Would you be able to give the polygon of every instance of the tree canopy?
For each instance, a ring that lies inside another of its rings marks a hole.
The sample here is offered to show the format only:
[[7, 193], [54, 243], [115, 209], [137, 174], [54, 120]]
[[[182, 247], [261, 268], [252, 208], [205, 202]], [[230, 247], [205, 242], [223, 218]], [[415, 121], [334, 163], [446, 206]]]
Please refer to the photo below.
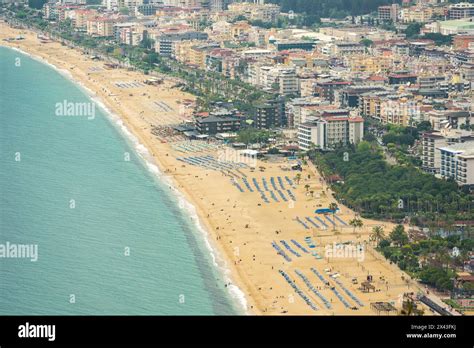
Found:
[[[446, 221], [450, 219], [469, 220], [474, 218], [471, 199], [468, 194], [461, 191], [455, 182], [439, 179], [431, 175], [424, 173], [412, 165], [390, 165], [386, 162], [380, 149], [366, 142], [362, 142], [355, 148], [341, 148], [332, 152], [314, 154], [316, 164], [325, 177], [336, 174], [344, 178], [342, 182], [334, 183], [332, 187], [338, 200], [342, 201], [366, 217], [371, 218], [379, 218], [400, 221], [407, 216], [416, 217], [417, 224], [424, 225], [431, 221]], [[349, 160], [344, 161], [344, 153], [348, 155]]]
[[[341, 18], [350, 15], [357, 15], [366, 14], [377, 10], [378, 6], [391, 4], [395, 2], [391, 0], [271, 0], [268, 2], [279, 4], [281, 7], [283, 12], [293, 11], [297, 13], [304, 13], [308, 15], [319, 17], [324, 17]], [[399, 3], [401, 1], [395, 1]]]

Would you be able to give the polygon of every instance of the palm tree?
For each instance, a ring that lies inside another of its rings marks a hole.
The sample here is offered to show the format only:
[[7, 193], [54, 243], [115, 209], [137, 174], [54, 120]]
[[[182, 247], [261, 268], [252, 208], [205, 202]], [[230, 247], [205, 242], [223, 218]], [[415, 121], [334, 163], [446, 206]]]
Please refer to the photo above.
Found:
[[308, 191], [310, 187], [310, 185], [308, 184], [305, 185], [306, 192], [308, 192]]
[[406, 316], [410, 316], [415, 314], [415, 304], [411, 299], [407, 299], [403, 304], [403, 308], [401, 312], [401, 314]]
[[294, 178], [297, 183], [298, 185], [301, 179], [301, 174], [299, 173], [297, 174], [296, 174], [295, 178]]
[[361, 228], [363, 225], [363, 224], [362, 220], [358, 218], [353, 218], [355, 219], [350, 220], [349, 225], [353, 226], [354, 228], [353, 232], [355, 233], [355, 229], [357, 228]]
[[374, 228], [373, 226], [371, 237], [376, 243], [377, 246], [379, 242], [381, 242], [379, 241], [385, 237], [384, 230], [382, 226], [375, 226]]
[[449, 269], [451, 258], [449, 253], [447, 249], [445, 248], [444, 248], [438, 252], [436, 256], [436, 260], [440, 265], [443, 269], [443, 266], [445, 266], [447, 271]]
[[[332, 212], [333, 217], [333, 221], [334, 221], [334, 217], [335, 213], [338, 208], [338, 207], [337, 203], [334, 202], [329, 204], [329, 208]], [[335, 230], [335, 224], [333, 224], [333, 230]]]
[[309, 157], [311, 153], [312, 155], [316, 149], [316, 145], [312, 142], [310, 142], [309, 149], [307, 152], [307, 154]]

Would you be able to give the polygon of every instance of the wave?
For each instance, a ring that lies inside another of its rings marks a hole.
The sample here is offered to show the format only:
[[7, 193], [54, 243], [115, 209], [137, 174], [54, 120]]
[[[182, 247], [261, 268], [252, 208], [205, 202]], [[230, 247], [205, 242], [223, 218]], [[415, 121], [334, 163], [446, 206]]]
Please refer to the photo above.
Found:
[[247, 306], [247, 301], [243, 292], [239, 287], [232, 283], [231, 276], [231, 272], [227, 266], [227, 262], [220, 254], [216, 246], [213, 245], [208, 232], [201, 222], [195, 206], [189, 201], [181, 191], [175, 187], [172, 177], [164, 174], [156, 164], [154, 159], [147, 148], [132, 134], [120, 118], [115, 120], [116, 125], [128, 140], [132, 142], [135, 151], [143, 161], [148, 171], [158, 178], [161, 182], [169, 187], [177, 199], [178, 207], [185, 212], [190, 217], [201, 236], [212, 260], [213, 265], [218, 269], [223, 276], [223, 280], [228, 284], [227, 289], [232, 298], [237, 301], [240, 307], [246, 312]]
[[231, 277], [231, 271], [227, 266], [227, 262], [220, 254], [216, 246], [214, 246], [208, 232], [201, 222], [195, 206], [187, 200], [184, 194], [175, 187], [172, 177], [165, 175], [159, 168], [149, 151], [129, 129], [124, 122], [121, 117], [108, 108], [97, 94], [82, 83], [74, 78], [68, 70], [59, 68], [42, 57], [36, 56], [15, 47], [0, 45], [1, 47], [5, 47], [19, 52], [35, 60], [47, 65], [78, 86], [86, 93], [89, 98], [93, 100], [104, 113], [106, 117], [116, 128], [123, 137], [132, 144], [134, 150], [142, 161], [148, 171], [164, 184], [168, 186], [177, 199], [179, 208], [185, 211], [187, 215], [191, 218], [205, 245], [211, 258], [213, 264], [219, 271], [227, 285], [227, 289], [232, 299], [236, 301], [240, 308], [247, 314], [247, 301], [244, 293], [237, 285], [233, 284]]

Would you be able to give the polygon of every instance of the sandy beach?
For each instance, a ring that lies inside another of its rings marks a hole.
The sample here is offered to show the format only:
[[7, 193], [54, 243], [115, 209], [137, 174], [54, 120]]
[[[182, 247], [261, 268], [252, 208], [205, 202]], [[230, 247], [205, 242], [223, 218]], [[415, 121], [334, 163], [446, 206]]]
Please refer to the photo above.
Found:
[[[192, 146], [179, 137], [165, 134], [166, 125], [174, 125], [191, 118], [195, 97], [174, 87], [177, 83], [171, 78], [163, 77], [163, 84], [156, 86], [143, 83], [151, 77], [125, 69], [111, 69], [102, 61], [92, 60], [88, 55], [55, 42], [41, 43], [35, 33], [11, 28], [0, 22], [0, 40], [23, 35], [26, 39], [19, 41], [1, 41], [1, 45], [18, 48], [69, 72], [72, 77], [90, 90], [114, 113], [120, 116], [127, 127], [149, 151], [162, 171], [196, 208], [201, 222], [208, 232], [212, 243], [230, 270], [232, 283], [240, 288], [245, 295], [248, 313], [276, 315], [282, 314], [355, 315], [378, 315], [369, 304], [380, 301], [389, 302], [399, 309], [403, 293], [420, 291], [422, 287], [375, 251], [369, 239], [373, 226], [383, 226], [386, 234], [394, 227], [389, 223], [363, 219], [364, 227], [355, 230], [347, 224], [356, 214], [342, 205], [332, 227], [332, 215], [320, 217], [322, 221], [316, 220], [314, 211], [319, 208], [327, 208], [334, 200], [330, 191], [313, 166], [304, 166], [300, 182], [295, 183], [296, 172], [285, 169], [286, 162], [258, 162], [255, 172], [246, 167], [233, 171], [234, 176], [183, 162], [177, 158], [192, 156], [218, 156], [225, 150], [218, 145]], [[252, 184], [254, 179], [262, 186], [264, 181], [272, 188], [272, 177], [288, 198], [288, 189], [296, 198], [295, 202], [277, 197], [278, 202], [267, 193], [270, 203], [265, 203], [256, 191], [251, 192], [244, 184], [244, 178]], [[343, 244], [362, 248], [363, 254], [350, 257], [327, 257], [325, 247]], [[315, 310], [289, 285], [282, 274], [287, 274], [315, 306]], [[368, 293], [359, 288], [368, 275], [372, 275], [374, 288]], [[285, 260], [272, 245], [273, 240], [292, 261]], [[306, 276], [316, 291], [311, 290], [299, 274]], [[233, 184], [234, 180], [243, 188], [243, 193]], [[283, 185], [279, 184], [278, 177], [282, 178]]]

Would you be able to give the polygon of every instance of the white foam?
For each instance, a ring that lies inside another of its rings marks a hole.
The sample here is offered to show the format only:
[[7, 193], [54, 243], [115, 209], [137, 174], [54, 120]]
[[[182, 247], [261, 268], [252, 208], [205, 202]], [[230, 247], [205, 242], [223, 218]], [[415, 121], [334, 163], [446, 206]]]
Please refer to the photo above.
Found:
[[244, 293], [239, 287], [232, 283], [230, 270], [227, 266], [227, 262], [220, 254], [216, 246], [213, 246], [208, 232], [202, 224], [197, 213], [195, 206], [190, 202], [186, 198], [175, 186], [171, 177], [163, 174], [156, 164], [154, 159], [148, 150], [126, 126], [122, 119], [106, 106], [98, 96], [91, 90], [79, 81], [75, 80], [72, 75], [68, 70], [59, 68], [49, 62], [41, 57], [35, 56], [16, 47], [4, 46], [5, 47], [18, 51], [27, 56], [49, 66], [74, 83], [80, 86], [93, 101], [103, 110], [105, 115], [127, 140], [131, 142], [135, 151], [143, 161], [147, 169], [160, 180], [169, 187], [178, 200], [178, 205], [180, 209], [184, 210], [193, 221], [202, 238], [212, 260], [214, 266], [220, 271], [227, 286], [227, 289], [232, 298], [237, 302], [246, 315], [247, 313], [247, 301]]
[[183, 193], [176, 188], [171, 177], [163, 174], [155, 162], [148, 149], [132, 134], [121, 120], [117, 120], [116, 123], [120, 128], [123, 133], [133, 144], [136, 152], [144, 162], [148, 170], [154, 175], [160, 179], [163, 183], [169, 187], [178, 200], [178, 207], [186, 212], [186, 215], [190, 216], [201, 236], [212, 260], [214, 266], [219, 269], [226, 284], [228, 284], [227, 289], [232, 298], [237, 301], [246, 314], [247, 312], [247, 301], [243, 292], [240, 288], [232, 283], [231, 276], [231, 272], [227, 266], [226, 260], [221, 257], [216, 247], [212, 245], [209, 234], [200, 221], [196, 208], [192, 203], [187, 200]]

